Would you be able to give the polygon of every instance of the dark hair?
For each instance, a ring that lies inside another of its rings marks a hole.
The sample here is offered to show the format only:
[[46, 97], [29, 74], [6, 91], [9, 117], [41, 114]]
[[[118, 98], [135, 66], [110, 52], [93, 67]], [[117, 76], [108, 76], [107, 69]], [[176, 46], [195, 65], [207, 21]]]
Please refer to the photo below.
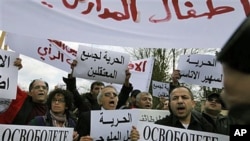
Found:
[[65, 100], [66, 107], [67, 107], [69, 108], [65, 110], [65, 112], [69, 112], [73, 107], [73, 101], [74, 103], [73, 98], [72, 94], [73, 95], [70, 91], [61, 89], [62, 88], [57, 88], [59, 89], [55, 89], [49, 93], [47, 101], [47, 105], [49, 110], [51, 109], [51, 105], [52, 101], [56, 94], [59, 94], [64, 96], [64, 100]]
[[217, 56], [217, 60], [222, 63], [224, 63], [233, 69], [239, 71], [243, 73], [250, 73], [250, 58], [249, 60], [250, 53], [249, 49], [250, 39], [250, 17], [248, 16], [241, 24], [227, 42], [218, 54]]
[[137, 89], [136, 89], [132, 91], [130, 96], [136, 98], [136, 97], [141, 91]]
[[168, 106], [170, 114], [172, 115], [174, 113], [172, 111], [170, 101], [171, 103], [171, 98], [170, 97], [174, 90], [179, 88], [183, 88], [187, 89], [190, 95], [192, 100], [194, 100], [194, 97], [192, 91], [190, 90], [191, 89], [185, 86], [176, 86], [176, 87], [172, 89], [169, 95], [169, 105]]
[[91, 89], [92, 91], [95, 85], [100, 86], [105, 86], [103, 82], [100, 81], [96, 81], [92, 83], [91, 85]]
[[192, 100], [194, 100], [194, 97], [192, 91], [190, 90], [191, 89], [185, 86], [176, 86], [171, 92], [169, 95], [169, 103], [171, 99], [170, 98], [171, 95], [174, 90], [179, 88], [183, 88], [187, 89], [190, 94]]
[[212, 98], [217, 98], [219, 101], [223, 109], [227, 108], [226, 107], [224, 102], [221, 97], [221, 94], [213, 92], [207, 95], [207, 99]]
[[48, 90], [49, 88], [49, 86], [47, 82], [41, 79], [36, 79], [32, 80], [32, 81], [29, 85], [29, 92], [32, 90], [33, 86], [33, 84], [37, 81], [43, 81], [45, 84]]

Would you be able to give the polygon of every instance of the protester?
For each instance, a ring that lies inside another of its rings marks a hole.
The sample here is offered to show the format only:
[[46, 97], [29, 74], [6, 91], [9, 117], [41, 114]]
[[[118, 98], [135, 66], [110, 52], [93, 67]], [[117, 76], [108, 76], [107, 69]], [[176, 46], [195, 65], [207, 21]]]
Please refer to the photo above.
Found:
[[152, 93], [144, 92], [139, 92], [141, 93], [137, 94], [136, 99], [135, 108], [146, 109], [152, 109], [153, 105], [153, 98], [151, 94]]
[[164, 102], [164, 105], [162, 109], [160, 110], [169, 110], [169, 99], [165, 99], [167, 100]]
[[84, 102], [89, 106], [91, 110], [94, 110], [99, 109], [99, 104], [97, 102], [97, 96], [101, 90], [105, 85], [103, 82], [99, 81], [93, 81], [95, 82], [91, 83], [90, 92], [86, 93], [81, 95], [83, 102]]
[[[49, 86], [47, 82], [41, 79], [35, 79], [30, 83], [29, 88], [29, 93], [28, 93], [24, 91], [18, 86], [17, 87], [17, 96], [15, 100], [13, 100], [8, 108], [4, 113], [0, 114], [0, 123], [3, 124], [13, 124], [24, 125], [28, 124], [28, 122], [36, 116], [45, 114], [47, 109], [46, 103]], [[17, 59], [17, 65], [22, 66], [21, 63], [21, 59]]]
[[141, 91], [137, 89], [134, 89], [131, 93], [130, 97], [129, 101], [130, 99], [129, 104], [128, 108], [130, 109], [135, 108], [136, 108], [135, 103], [136, 103], [136, 99], [137, 93], [138, 95]]
[[171, 114], [166, 116], [166, 117], [155, 122], [157, 124], [169, 126], [173, 126], [174, 127], [187, 129], [194, 130], [209, 132], [213, 132], [215, 131], [211, 124], [202, 117], [194, 116], [192, 112], [195, 106], [194, 96], [193, 95], [190, 89], [184, 86], [179, 86], [175, 88], [174, 88], [170, 94], [169, 103], [170, 108], [170, 112]]
[[212, 93], [208, 95], [204, 104], [204, 109], [202, 113], [202, 115], [206, 120], [212, 124], [215, 129], [217, 133], [227, 135], [229, 135], [230, 131], [229, 130], [230, 124], [234, 122], [231, 120], [226, 116], [221, 114], [222, 109], [223, 107], [225, 108], [224, 104], [221, 98], [219, 93]]
[[[77, 92], [76, 83], [76, 78], [71, 76], [73, 75], [71, 74], [69, 74], [68, 78], [63, 77], [63, 81], [66, 83], [67, 87], [67, 89], [71, 91], [73, 93], [75, 101], [75, 104], [78, 109], [79, 113], [84, 112], [88, 111], [87, 110], [85, 105], [89, 103], [83, 102], [87, 100], [84, 100], [82, 101], [78, 91]], [[118, 109], [122, 106], [125, 105], [129, 96], [129, 93], [133, 90], [133, 86], [132, 85], [129, 81], [131, 74], [128, 69], [124, 71], [126, 75], [125, 80], [118, 97], [120, 99], [118, 104], [116, 108]], [[89, 107], [89, 110], [99, 110], [100, 108], [100, 104], [99, 106], [96, 98], [92, 98], [90, 104], [93, 104]], [[71, 65], [72, 71], [73, 74], [74, 67], [77, 65], [77, 61], [75, 59]], [[102, 85], [98, 87], [98, 91], [97, 89], [96, 92], [101, 90], [103, 86]], [[94, 97], [93, 95], [92, 97]]]
[[250, 54], [249, 50], [250, 38], [250, 17], [248, 16], [229, 39], [218, 54], [217, 59], [222, 65], [223, 73], [224, 93], [221, 95], [229, 111], [228, 115], [236, 120], [237, 124], [250, 124], [250, 86], [249, 88], [250, 80], [250, 57], [249, 59]]
[[[141, 96], [138, 96], [139, 93], [141, 93], [141, 91], [137, 89], [136, 89], [131, 92], [130, 101], [129, 107], [123, 108], [124, 109], [138, 108], [147, 109], [152, 109], [153, 107], [153, 98], [151, 93], [150, 95], [152, 96], [150, 96], [147, 94], [145, 94], [149, 92], [142, 92], [144, 93], [139, 95]], [[174, 70], [172, 74], [171, 75], [172, 82], [170, 84], [170, 88], [169, 92], [171, 92], [175, 87], [179, 85], [178, 79], [180, 78], [180, 71], [178, 70]], [[163, 107], [163, 103], [160, 103], [159, 107], [157, 108]], [[167, 98], [163, 98], [165, 102], [165, 100]], [[147, 97], [149, 98], [146, 98]], [[152, 100], [149, 100], [150, 99]], [[146, 102], [147, 101], [149, 102]]]
[[[170, 115], [168, 115], [164, 118], [156, 121], [155, 124], [170, 126], [178, 128], [201, 131], [208, 132], [215, 132], [215, 130], [211, 124], [204, 118], [200, 115], [198, 114], [194, 114], [193, 109], [195, 105], [195, 103], [193, 95], [190, 89], [184, 86], [179, 86], [175, 88], [174, 88], [170, 94], [169, 103], [170, 111]], [[139, 140], [136, 137], [140, 136], [135, 127], [134, 127], [131, 132], [131, 137], [134, 137], [134, 141]]]
[[165, 101], [168, 106], [168, 99], [166, 97], [160, 96], [159, 98], [159, 102], [156, 107], [156, 109], [160, 110], [167, 109], [165, 108], [169, 109], [165, 106]]
[[[70, 110], [72, 110], [73, 97], [72, 96], [71, 92], [58, 88], [50, 92], [47, 101], [47, 106], [48, 108], [46, 114], [42, 116], [37, 116], [29, 122], [29, 125], [43, 126], [62, 127], [69, 127], [74, 128], [76, 125], [76, 121], [71, 117]], [[74, 132], [73, 137], [73, 141], [75, 141], [78, 139], [78, 135], [79, 136], [77, 132]]]
[[[98, 103], [101, 107], [100, 106], [100, 110], [115, 110], [117, 109], [117, 105], [119, 100], [118, 97], [118, 93], [116, 89], [116, 88], [111, 85], [108, 85], [104, 87], [98, 95], [97, 98]], [[90, 141], [94, 139], [90, 136], [91, 124], [90, 126], [91, 120], [95, 118], [91, 118], [91, 111], [88, 112], [85, 112], [81, 114], [80, 118], [79, 118], [77, 123], [76, 130], [79, 134], [80, 137], [80, 141]]]

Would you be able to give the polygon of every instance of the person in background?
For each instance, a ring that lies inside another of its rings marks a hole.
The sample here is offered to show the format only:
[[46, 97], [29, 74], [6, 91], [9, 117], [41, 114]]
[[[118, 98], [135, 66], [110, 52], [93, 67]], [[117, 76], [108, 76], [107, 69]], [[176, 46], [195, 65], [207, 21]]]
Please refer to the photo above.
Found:
[[[71, 117], [70, 110], [72, 110], [73, 97], [72, 96], [71, 92], [58, 88], [56, 89], [55, 89], [49, 93], [47, 101], [47, 106], [48, 108], [46, 114], [42, 116], [37, 116], [29, 122], [29, 125], [43, 126], [60, 127], [69, 127], [74, 128], [76, 125], [76, 121]], [[73, 137], [73, 141], [76, 141], [78, 138], [78, 133], [74, 131]]]
[[221, 96], [227, 107], [229, 111], [228, 116], [233, 118], [237, 124], [250, 124], [250, 86], [249, 88], [250, 80], [250, 53], [249, 49], [250, 41], [250, 18], [249, 14], [246, 18], [236, 30], [233, 34], [225, 44], [217, 55], [217, 60], [222, 63], [223, 75], [224, 92]]
[[[164, 106], [166, 105], [164, 105], [166, 101], [167, 101], [169, 100], [165, 97], [161, 96], [159, 98], [159, 102], [156, 107], [156, 109], [160, 110], [164, 109]], [[167, 102], [167, 104], [168, 104], [168, 103]], [[165, 108], [166, 108], [166, 107], [165, 106]]]
[[136, 99], [135, 108], [146, 109], [152, 109], [153, 105], [153, 98], [151, 94], [152, 93], [144, 92], [139, 92], [141, 93], [137, 94]]
[[232, 122], [228, 117], [221, 114], [222, 108], [225, 107], [223, 102], [221, 98], [219, 93], [212, 93], [208, 95], [204, 104], [204, 109], [202, 113], [202, 116], [208, 121], [212, 124], [215, 129], [217, 133], [227, 135], [229, 135], [230, 131], [229, 132], [229, 127]]
[[141, 91], [138, 89], [134, 89], [131, 93], [130, 97], [129, 101], [130, 99], [128, 109], [136, 108], [135, 104], [136, 102], [136, 97]]
[[84, 102], [89, 106], [91, 110], [94, 110], [99, 109], [99, 104], [97, 102], [97, 96], [101, 90], [105, 85], [103, 82], [99, 81], [95, 81], [91, 83], [90, 92], [86, 93], [81, 95], [81, 97], [83, 101]]
[[164, 105], [161, 110], [169, 110], [169, 99], [166, 99], [164, 103]]
[[[23, 91], [18, 85], [17, 88], [17, 95], [16, 99], [11, 101], [11, 103], [6, 111], [1, 114], [0, 115], [0, 123], [3, 124], [10, 124], [27, 125], [30, 120], [39, 115], [43, 115], [46, 113], [47, 107], [45, 103], [46, 103], [49, 86], [47, 82], [41, 79], [35, 79], [30, 83], [29, 88], [29, 92]], [[14, 65], [20, 67], [18, 68], [22, 68], [21, 59], [17, 58]]]

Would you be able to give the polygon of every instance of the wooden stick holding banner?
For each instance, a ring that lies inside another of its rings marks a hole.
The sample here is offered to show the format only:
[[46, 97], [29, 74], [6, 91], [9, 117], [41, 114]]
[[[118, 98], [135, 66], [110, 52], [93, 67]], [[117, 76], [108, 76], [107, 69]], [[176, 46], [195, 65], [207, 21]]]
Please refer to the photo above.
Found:
[[[0, 39], [0, 48], [2, 49], [3, 42], [6, 34], [6, 32], [2, 31]], [[4, 48], [5, 50], [5, 47]]]

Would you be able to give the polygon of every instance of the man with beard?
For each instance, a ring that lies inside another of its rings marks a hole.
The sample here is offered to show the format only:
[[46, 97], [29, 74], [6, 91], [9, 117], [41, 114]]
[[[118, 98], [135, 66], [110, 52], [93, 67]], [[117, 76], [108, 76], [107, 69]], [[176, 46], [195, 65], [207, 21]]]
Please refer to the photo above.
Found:
[[201, 116], [195, 115], [194, 116], [193, 108], [195, 107], [195, 103], [193, 95], [190, 89], [184, 86], [179, 86], [175, 88], [174, 88], [170, 94], [169, 100], [170, 112], [171, 114], [162, 119], [159, 120], [154, 123], [156, 124], [170, 126], [174, 127], [187, 129], [200, 131], [209, 132], [215, 132], [215, 130], [211, 124]]

